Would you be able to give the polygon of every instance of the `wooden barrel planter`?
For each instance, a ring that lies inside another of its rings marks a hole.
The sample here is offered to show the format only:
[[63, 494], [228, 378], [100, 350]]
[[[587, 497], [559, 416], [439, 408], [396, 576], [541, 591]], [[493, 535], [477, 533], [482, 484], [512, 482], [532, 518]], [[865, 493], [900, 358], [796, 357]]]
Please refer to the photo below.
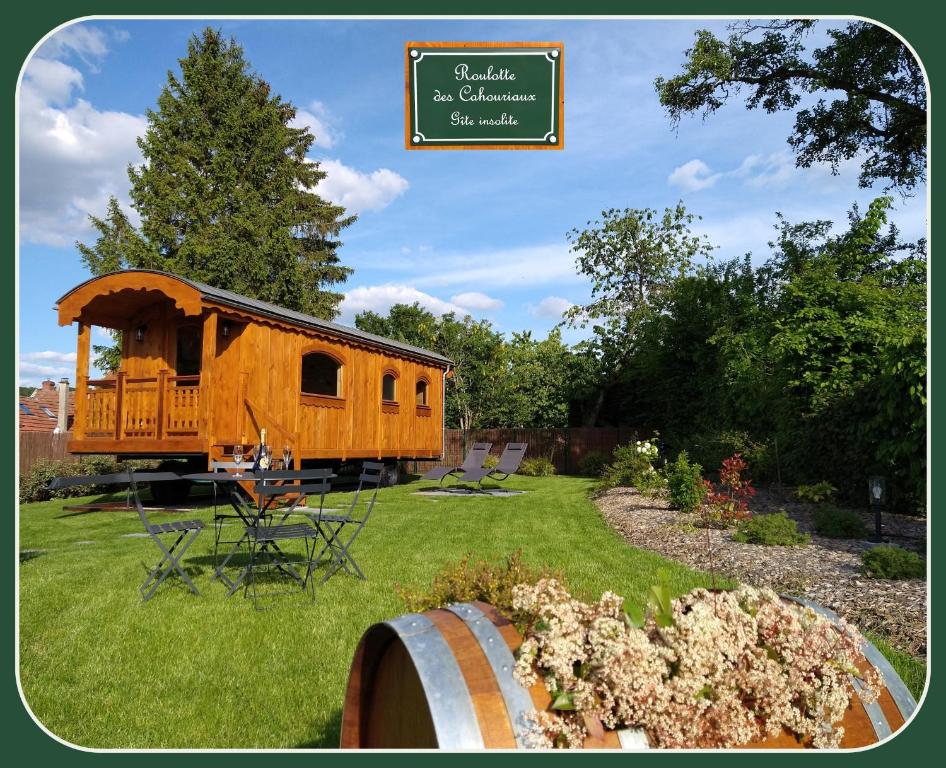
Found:
[[[527, 691], [513, 679], [514, 652], [523, 640], [511, 622], [490, 605], [474, 601], [418, 614], [407, 614], [369, 628], [360, 641], [352, 663], [344, 704], [340, 744], [341, 748], [373, 748], [512, 749], [526, 747], [526, 716], [534, 710], [546, 710], [551, 698], [540, 680]], [[892, 667], [874, 646], [865, 640], [863, 656], [858, 663], [864, 670], [871, 664], [882, 673], [886, 685], [877, 702], [866, 705], [855, 696], [842, 723], [845, 731], [841, 746], [846, 749], [874, 744], [897, 731], [911, 715], [917, 703]], [[587, 737], [584, 748], [647, 749], [647, 737], [642, 731], [629, 729], [621, 731], [605, 731], [602, 737]], [[801, 745], [791, 732], [744, 746], [748, 748], [800, 749]], [[837, 614], [808, 601], [796, 600], [837, 623]]]

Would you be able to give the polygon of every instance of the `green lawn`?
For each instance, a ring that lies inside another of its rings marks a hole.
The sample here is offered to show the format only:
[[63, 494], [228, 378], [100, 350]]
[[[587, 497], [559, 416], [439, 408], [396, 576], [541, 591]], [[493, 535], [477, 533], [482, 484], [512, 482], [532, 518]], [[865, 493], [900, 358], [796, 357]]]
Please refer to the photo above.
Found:
[[[506, 498], [419, 497], [412, 492], [431, 484], [416, 482], [382, 490], [373, 516], [354, 549], [369, 580], [363, 582], [340, 573], [318, 590], [315, 604], [300, 593], [270, 601], [272, 609], [258, 612], [240, 593], [227, 600], [223, 585], [211, 580], [212, 530], [203, 531], [184, 561], [202, 596], [192, 596], [178, 580], [166, 582], [151, 601], [143, 605], [136, 589], [158, 552], [149, 539], [122, 536], [143, 530], [134, 512], [63, 513], [64, 501], [21, 505], [21, 550], [42, 550], [23, 559], [21, 570], [21, 677], [26, 699], [39, 720], [67, 741], [90, 747], [337, 747], [346, 674], [359, 637], [373, 623], [405, 612], [395, 584], [428, 584], [441, 567], [472, 551], [479, 557], [498, 558], [521, 547], [525, 561], [562, 570], [574, 590], [590, 598], [609, 588], [641, 601], [652, 584], [663, 581], [679, 594], [709, 579], [651, 553], [630, 548], [606, 526], [588, 496], [590, 481], [569, 477], [514, 478], [507, 484], [530, 493]], [[351, 496], [333, 493], [330, 504], [338, 506]], [[181, 519], [181, 514], [154, 514], [155, 519]], [[211, 510], [202, 510], [195, 515], [210, 521]]]
[[[211, 580], [212, 530], [203, 531], [184, 561], [202, 596], [192, 596], [178, 580], [168, 580], [149, 603], [142, 604], [136, 589], [158, 552], [149, 539], [124, 536], [143, 530], [134, 512], [64, 513], [64, 501], [21, 505], [21, 590], [20, 595], [21, 679], [26, 698], [35, 715], [54, 733], [73, 743], [91, 747], [336, 747], [348, 668], [360, 635], [373, 623], [405, 612], [394, 585], [428, 585], [438, 570], [469, 552], [493, 560], [521, 548], [527, 562], [562, 571], [574, 591], [588, 600], [608, 588], [639, 602], [653, 583], [667, 583], [675, 594], [709, 583], [709, 577], [645, 551], [633, 549], [607, 527], [589, 498], [590, 481], [571, 477], [535, 478], [515, 477], [507, 485], [530, 492], [507, 498], [423, 497], [412, 493], [431, 484], [416, 482], [382, 490], [373, 516], [356, 544], [355, 553], [369, 579], [365, 583], [340, 573], [318, 590], [315, 604], [301, 592], [269, 602], [271, 609], [257, 612], [241, 592], [227, 600], [223, 585]], [[185, 514], [152, 514], [155, 520], [200, 516], [210, 522], [211, 509]], [[881, 646], [906, 680], [905, 661]], [[342, 506], [350, 494], [332, 494], [330, 506]]]

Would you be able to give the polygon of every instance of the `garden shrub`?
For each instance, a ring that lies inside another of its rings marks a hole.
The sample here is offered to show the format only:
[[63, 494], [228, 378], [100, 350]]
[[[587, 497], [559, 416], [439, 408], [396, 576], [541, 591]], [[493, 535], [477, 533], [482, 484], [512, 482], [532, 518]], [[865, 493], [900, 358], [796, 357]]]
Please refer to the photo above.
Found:
[[608, 463], [608, 457], [604, 454], [598, 451], [589, 451], [583, 455], [579, 463], [579, 471], [581, 475], [592, 477], [601, 477], [604, 470]]
[[884, 545], [879, 545], [868, 550], [862, 554], [862, 561], [864, 573], [871, 578], [896, 580], [907, 579], [924, 578], [926, 574], [925, 563], [917, 553], [896, 546]]
[[774, 479], [776, 475], [774, 454], [769, 448], [768, 444], [751, 439], [747, 433], [738, 431], [725, 430], [718, 432], [704, 432], [693, 436], [685, 441], [690, 456], [703, 467], [719, 467], [726, 458], [738, 453], [752, 466], [754, 475], [762, 479]]
[[[142, 462], [126, 463], [116, 462], [113, 456], [99, 455], [82, 456], [78, 461], [42, 459], [35, 464], [26, 475], [20, 478], [19, 499], [21, 503], [53, 499], [72, 498], [110, 492], [115, 489], [108, 486], [79, 485], [52, 491], [47, 490], [48, 482], [57, 477], [85, 475], [107, 474], [122, 471], [130, 466], [138, 469]], [[145, 462], [150, 466], [151, 462]]]
[[798, 485], [795, 491], [796, 498], [802, 501], [820, 504], [823, 503], [830, 503], [834, 501], [834, 495], [838, 489], [826, 481], [822, 481], [817, 483], [809, 485]]
[[669, 493], [670, 504], [681, 511], [690, 513], [698, 511], [708, 491], [702, 477], [702, 468], [699, 464], [690, 462], [686, 451], [681, 451], [673, 464], [669, 465], [666, 471], [666, 476]]
[[738, 521], [748, 519], [750, 515], [748, 508], [748, 501], [756, 492], [749, 479], [743, 476], [749, 466], [738, 452], [723, 461], [719, 473], [720, 481], [717, 487], [707, 480], [703, 481], [707, 492], [705, 501], [700, 511], [702, 525], [720, 528], [728, 527]]
[[468, 553], [459, 562], [445, 566], [435, 577], [430, 588], [405, 588], [397, 585], [396, 590], [410, 612], [421, 612], [458, 602], [483, 601], [492, 605], [506, 616], [514, 616], [512, 588], [519, 583], [534, 583], [542, 578], [558, 578], [561, 582], [561, 575], [546, 568], [539, 570], [523, 563], [521, 550], [517, 550], [498, 563], [483, 560], [473, 561], [473, 553]]
[[811, 540], [809, 535], [798, 531], [796, 521], [788, 517], [784, 509], [774, 513], [757, 515], [748, 520], [737, 522], [737, 529], [732, 538], [738, 542], [771, 546], [793, 546], [806, 544]]
[[838, 508], [833, 505], [825, 504], [814, 511], [813, 518], [815, 529], [820, 535], [830, 538], [841, 538], [862, 539], [867, 536], [867, 527], [860, 514], [852, 510]]
[[614, 449], [612, 461], [606, 465], [602, 473], [602, 488], [625, 487], [634, 487], [640, 492], [646, 495], [653, 495], [665, 486], [665, 481], [653, 466], [659, 455], [656, 436], [648, 440], [638, 441], [618, 446]]
[[523, 459], [517, 474], [535, 477], [547, 477], [555, 474], [555, 469], [554, 465], [548, 458], [542, 457]]
[[499, 457], [493, 454], [488, 454], [482, 466], [488, 469], [492, 469], [499, 465]]

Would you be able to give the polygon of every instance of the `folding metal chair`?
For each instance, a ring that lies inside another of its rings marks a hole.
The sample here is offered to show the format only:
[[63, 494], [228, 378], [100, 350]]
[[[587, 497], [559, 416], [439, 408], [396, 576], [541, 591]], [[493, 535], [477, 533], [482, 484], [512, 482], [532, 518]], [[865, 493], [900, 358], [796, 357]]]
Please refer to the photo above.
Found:
[[[205, 526], [204, 522], [200, 520], [175, 521], [166, 523], [152, 524], [147, 517], [139, 495], [137, 484], [141, 482], [157, 482], [181, 479], [177, 474], [170, 472], [136, 473], [129, 470], [128, 479], [134, 501], [141, 521], [150, 537], [161, 551], [163, 556], [158, 564], [150, 570], [149, 575], [138, 589], [145, 603], [153, 596], [160, 585], [172, 571], [176, 571], [181, 578], [193, 593], [199, 595], [199, 592], [181, 565], [181, 558]], [[175, 540], [169, 547], [160, 537], [168, 534], [177, 536]]]
[[[323, 556], [327, 555], [330, 562], [319, 584], [323, 584], [335, 573], [341, 569], [364, 580], [365, 575], [351, 554], [351, 546], [366, 525], [374, 507], [381, 484], [384, 464], [375, 462], [364, 462], [359, 479], [359, 483], [348, 512], [340, 515], [320, 513], [317, 517], [313, 515], [314, 522], [326, 542], [310, 565], [309, 575], [311, 579], [312, 571], [321, 563]], [[358, 503], [362, 492], [372, 488], [370, 498], [362, 514], [358, 515]]]
[[423, 475], [421, 479], [428, 480], [438, 480], [442, 486], [444, 480], [449, 476], [455, 477], [467, 471], [482, 468], [484, 463], [490, 452], [492, 443], [474, 443], [471, 449], [460, 466], [443, 466], [433, 468]]
[[[254, 492], [257, 498], [256, 510], [252, 508], [235, 489], [239, 487], [235, 482], [230, 483], [231, 499], [246, 523], [243, 535], [216, 572], [229, 588], [228, 596], [234, 594], [242, 584], [246, 595], [252, 592], [255, 607], [259, 607], [259, 596], [257, 588], [257, 573], [278, 570], [290, 576], [304, 589], [308, 586], [308, 576], [320, 533], [311, 523], [285, 523], [304, 497], [318, 492], [323, 500], [328, 487], [329, 470], [283, 470], [263, 473], [257, 471]], [[301, 539], [305, 546], [305, 576], [301, 576], [279, 544]], [[223, 568], [245, 541], [248, 548], [248, 561], [236, 579], [232, 580], [224, 573]], [[271, 506], [275, 499], [288, 495], [295, 496], [290, 507], [284, 511], [279, 523], [272, 523]]]
[[[180, 476], [172, 472], [128, 472], [89, 476], [74, 476], [54, 478], [47, 487], [52, 490], [78, 485], [127, 485], [141, 521], [149, 536], [162, 552], [162, 557], [158, 564], [149, 570], [147, 578], [138, 589], [144, 601], [148, 601], [171, 572], [176, 571], [193, 594], [200, 594], [180, 563], [185, 552], [206, 524], [199, 520], [176, 521], [160, 524], [152, 524], [147, 517], [138, 489], [138, 483], [170, 481], [180, 480]], [[176, 536], [175, 542], [168, 547], [160, 537], [168, 534]]]
[[[213, 522], [214, 526], [214, 550], [213, 555], [215, 568], [218, 566], [219, 544], [234, 544], [242, 540], [242, 536], [238, 539], [222, 539], [223, 528], [230, 521], [244, 521], [243, 516], [233, 509], [221, 511], [218, 508], [218, 483], [212, 483], [213, 488], [214, 510]], [[211, 471], [230, 474], [230, 470], [237, 471], [250, 470], [253, 466], [253, 462], [241, 462], [241, 463], [213, 460], [211, 464]]]
[[[283, 524], [290, 515], [301, 514], [311, 517], [312, 513], [304, 510], [297, 512], [297, 507], [309, 497], [317, 492], [319, 496], [319, 513], [323, 511], [326, 494], [331, 490], [330, 478], [335, 476], [330, 468], [318, 468], [305, 470], [277, 470], [260, 473], [262, 486], [266, 488], [265, 497], [273, 501], [277, 500], [281, 496], [293, 497], [288, 507], [275, 511], [282, 513], [279, 522]], [[266, 511], [271, 508], [269, 501], [265, 506]], [[296, 480], [300, 480], [298, 485], [291, 482]], [[269, 512], [269, 516], [275, 516], [274, 512]]]

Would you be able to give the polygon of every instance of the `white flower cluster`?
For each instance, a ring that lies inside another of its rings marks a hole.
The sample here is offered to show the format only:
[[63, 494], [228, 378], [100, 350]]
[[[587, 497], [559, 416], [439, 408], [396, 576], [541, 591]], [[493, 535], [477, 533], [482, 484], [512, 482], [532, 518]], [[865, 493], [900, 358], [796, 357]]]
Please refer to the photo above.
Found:
[[644, 441], [636, 441], [636, 452], [651, 461], [658, 459], [658, 448], [656, 444], [646, 440]]
[[884, 682], [875, 669], [862, 676], [854, 665], [862, 641], [856, 630], [844, 623], [838, 628], [811, 610], [782, 601], [774, 592], [743, 586], [734, 591], [714, 593], [700, 588], [673, 602], [673, 625], [661, 628], [649, 617], [643, 629], [630, 628], [624, 619], [622, 598], [607, 591], [597, 604], [585, 604], [573, 598], [555, 579], [544, 579], [534, 584], [514, 587], [514, 608], [534, 618], [518, 653], [515, 676], [527, 688], [541, 676], [554, 700], [565, 696], [575, 710], [539, 713], [535, 719], [536, 747], [579, 747], [585, 735], [585, 718], [598, 718], [605, 727], [644, 727], [654, 747], [733, 747], [780, 733], [785, 727], [814, 747], [837, 747], [844, 732], [839, 725], [853, 692], [847, 676], [859, 675], [869, 696], [876, 697]]

